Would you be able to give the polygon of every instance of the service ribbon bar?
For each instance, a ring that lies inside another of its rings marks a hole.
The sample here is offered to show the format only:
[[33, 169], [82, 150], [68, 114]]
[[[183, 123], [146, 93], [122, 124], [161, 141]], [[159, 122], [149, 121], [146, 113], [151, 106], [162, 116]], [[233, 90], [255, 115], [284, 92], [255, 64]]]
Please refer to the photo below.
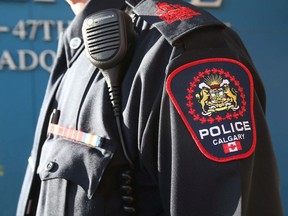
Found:
[[67, 128], [51, 123], [50, 122], [48, 129], [48, 133], [55, 135], [57, 135], [71, 140], [80, 142], [95, 147], [101, 147], [103, 140], [103, 138], [99, 136], [83, 132], [82, 131], [69, 128]]

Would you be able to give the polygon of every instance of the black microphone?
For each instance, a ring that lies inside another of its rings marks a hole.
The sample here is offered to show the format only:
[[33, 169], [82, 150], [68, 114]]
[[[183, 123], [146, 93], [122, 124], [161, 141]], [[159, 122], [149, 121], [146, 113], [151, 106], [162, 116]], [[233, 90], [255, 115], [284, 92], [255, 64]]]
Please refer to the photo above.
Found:
[[110, 97], [114, 110], [114, 114], [118, 116], [120, 111], [119, 106], [119, 89], [125, 72], [125, 68], [129, 62], [133, 49], [135, 33], [130, 16], [121, 10], [113, 9], [108, 9], [88, 16], [84, 21], [82, 30], [84, 42], [86, 49], [87, 55], [90, 60], [96, 67], [100, 69], [105, 79], [108, 86]]
[[133, 183], [134, 185], [134, 164], [128, 153], [123, 134], [120, 117], [121, 110], [120, 101], [120, 88], [122, 80], [125, 74], [126, 68], [132, 55], [133, 50], [135, 33], [132, 21], [129, 15], [120, 10], [114, 9], [108, 9], [88, 16], [84, 21], [82, 30], [84, 42], [88, 58], [102, 73], [108, 86], [108, 89], [116, 121], [121, 144], [124, 155], [131, 168], [121, 173], [121, 185], [123, 208], [124, 212], [128, 215], [135, 215], [136, 213], [134, 190]]
[[132, 168], [134, 166], [132, 161], [128, 154], [124, 140], [120, 122], [120, 115], [121, 111], [120, 102], [120, 88], [122, 79], [125, 74], [125, 67], [129, 62], [133, 48], [135, 34], [132, 21], [129, 15], [120, 10], [114, 9], [108, 9], [93, 14], [87, 17], [84, 21], [82, 29], [83, 38], [88, 58], [95, 66], [101, 70], [107, 84], [111, 102], [116, 120], [124, 154], [130, 165]]

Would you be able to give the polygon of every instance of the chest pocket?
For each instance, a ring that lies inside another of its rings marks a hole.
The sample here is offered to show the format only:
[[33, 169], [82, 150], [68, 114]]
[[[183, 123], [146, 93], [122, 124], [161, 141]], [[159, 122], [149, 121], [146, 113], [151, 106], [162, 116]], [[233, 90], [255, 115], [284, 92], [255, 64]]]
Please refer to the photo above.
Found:
[[108, 150], [98, 147], [92, 147], [69, 140], [61, 138], [50, 139], [46, 141], [42, 149], [41, 158], [39, 166], [37, 171], [42, 181], [45, 181], [55, 179], [64, 179], [80, 186], [84, 189], [87, 194], [87, 198], [91, 199], [97, 188], [104, 172], [106, 168], [113, 156], [115, 149], [113, 148]]

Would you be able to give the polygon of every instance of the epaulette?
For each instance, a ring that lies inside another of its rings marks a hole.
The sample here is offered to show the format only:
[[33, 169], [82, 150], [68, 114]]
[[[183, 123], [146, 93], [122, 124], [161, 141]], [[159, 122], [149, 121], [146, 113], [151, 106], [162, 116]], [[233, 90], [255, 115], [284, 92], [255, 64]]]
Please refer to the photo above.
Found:
[[180, 38], [186, 34], [196, 29], [208, 26], [225, 26], [222, 22], [217, 19], [208, 12], [200, 8], [190, 4], [181, 0], [143, 0], [135, 6], [133, 10], [135, 14], [142, 18], [151, 25], [155, 26], [171, 45], [172, 45]]

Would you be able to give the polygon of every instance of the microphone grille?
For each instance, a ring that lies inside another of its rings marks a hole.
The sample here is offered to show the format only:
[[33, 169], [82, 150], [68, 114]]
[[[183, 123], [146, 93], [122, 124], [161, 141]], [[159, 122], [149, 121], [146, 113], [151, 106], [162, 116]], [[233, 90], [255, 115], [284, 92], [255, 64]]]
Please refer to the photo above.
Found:
[[111, 18], [107, 21], [106, 22], [99, 25], [96, 23], [87, 29], [87, 48], [90, 53], [91, 57], [100, 61], [104, 61], [113, 57], [118, 51], [120, 44], [120, 37], [119, 26], [117, 20], [116, 21]]

